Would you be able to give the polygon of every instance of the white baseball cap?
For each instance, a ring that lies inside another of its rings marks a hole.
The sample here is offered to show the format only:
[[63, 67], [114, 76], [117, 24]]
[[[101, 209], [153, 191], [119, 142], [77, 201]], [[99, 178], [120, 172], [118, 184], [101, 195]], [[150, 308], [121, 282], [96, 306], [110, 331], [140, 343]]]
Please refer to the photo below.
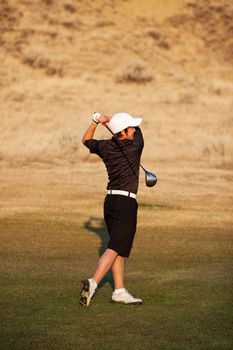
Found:
[[128, 113], [120, 112], [122, 113], [117, 113], [113, 115], [111, 119], [107, 124], [107, 125], [111, 130], [114, 134], [119, 132], [123, 130], [128, 127], [134, 127], [139, 126], [142, 121], [142, 118], [135, 118], [129, 114]]

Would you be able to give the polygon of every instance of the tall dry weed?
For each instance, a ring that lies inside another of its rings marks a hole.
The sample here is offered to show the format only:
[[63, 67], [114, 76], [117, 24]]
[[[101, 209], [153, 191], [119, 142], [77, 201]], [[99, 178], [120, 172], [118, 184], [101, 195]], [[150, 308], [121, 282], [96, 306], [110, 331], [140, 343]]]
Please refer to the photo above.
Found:
[[134, 61], [123, 67], [121, 71], [117, 74], [116, 78], [116, 82], [122, 83], [124, 82], [128, 83], [130, 82], [141, 83], [145, 83], [149, 82], [153, 80], [153, 77], [152, 72], [150, 72], [147, 68], [145, 63], [141, 61]]
[[232, 136], [228, 133], [218, 133], [215, 135], [207, 135], [201, 146], [201, 152], [205, 158], [215, 159], [214, 158], [220, 159], [224, 162], [228, 162], [228, 161], [233, 163], [233, 140]]

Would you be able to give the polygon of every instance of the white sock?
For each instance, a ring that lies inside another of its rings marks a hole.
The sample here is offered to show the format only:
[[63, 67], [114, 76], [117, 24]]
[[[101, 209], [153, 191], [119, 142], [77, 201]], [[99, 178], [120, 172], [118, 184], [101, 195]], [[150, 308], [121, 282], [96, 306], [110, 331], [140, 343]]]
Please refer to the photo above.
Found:
[[90, 283], [92, 283], [93, 284], [95, 289], [96, 289], [98, 285], [97, 285], [96, 281], [92, 278], [91, 278], [89, 279], [88, 279]]
[[119, 289], [115, 289], [114, 294], [118, 295], [119, 294], [123, 292], [125, 292], [125, 288], [121, 288]]

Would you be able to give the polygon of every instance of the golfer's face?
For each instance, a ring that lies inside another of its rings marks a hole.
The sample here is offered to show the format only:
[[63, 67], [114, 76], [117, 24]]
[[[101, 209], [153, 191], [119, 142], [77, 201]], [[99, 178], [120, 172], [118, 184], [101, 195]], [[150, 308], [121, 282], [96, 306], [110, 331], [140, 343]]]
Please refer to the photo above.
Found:
[[129, 140], [132, 140], [134, 136], [135, 130], [135, 128], [133, 127], [128, 127], [127, 132], [127, 136]]

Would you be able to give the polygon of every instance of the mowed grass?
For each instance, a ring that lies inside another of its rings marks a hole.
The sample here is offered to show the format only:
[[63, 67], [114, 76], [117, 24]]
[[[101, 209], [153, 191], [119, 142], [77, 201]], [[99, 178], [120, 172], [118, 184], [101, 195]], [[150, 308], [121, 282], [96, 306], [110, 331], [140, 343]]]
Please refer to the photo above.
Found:
[[116, 349], [199, 349], [232, 349], [233, 344], [232, 337], [232, 251], [230, 230], [211, 227], [159, 227], [154, 223], [139, 227], [131, 257], [127, 262], [126, 275], [126, 286], [133, 295], [143, 298], [144, 303], [140, 306], [128, 306], [111, 304], [112, 283], [111, 274], [105, 280], [88, 308], [81, 307], [77, 301], [81, 285], [80, 280], [91, 275], [95, 267], [99, 255], [106, 245], [106, 232], [100, 216], [83, 222], [82, 218], [57, 217], [48, 212], [43, 212], [38, 214], [20, 214], [0, 220], [1, 244], [1, 349]]

